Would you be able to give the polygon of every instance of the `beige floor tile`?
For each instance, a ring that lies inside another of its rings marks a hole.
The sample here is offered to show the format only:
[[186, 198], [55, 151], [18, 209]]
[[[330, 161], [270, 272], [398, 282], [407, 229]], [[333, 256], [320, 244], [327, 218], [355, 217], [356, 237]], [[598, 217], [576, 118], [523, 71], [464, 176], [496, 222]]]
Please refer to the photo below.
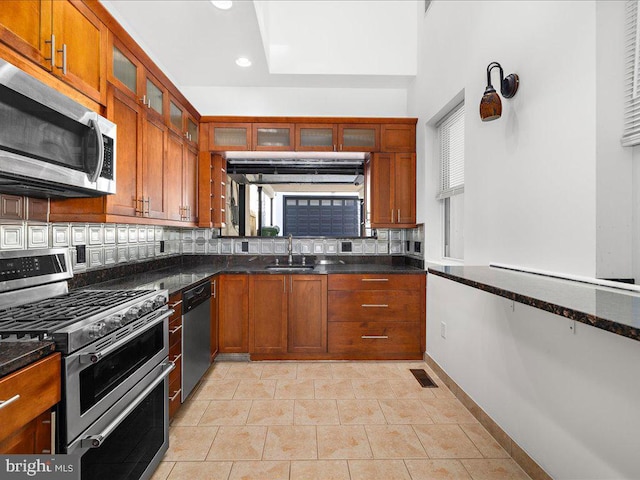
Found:
[[338, 399], [337, 403], [339, 414], [341, 424], [385, 424], [387, 423], [377, 400], [371, 399], [360, 400], [356, 399]]
[[405, 463], [413, 480], [472, 480], [467, 471], [460, 461], [456, 460], [439, 460], [407, 459]]
[[261, 379], [295, 379], [297, 374], [297, 363], [269, 363], [264, 365], [261, 375]]
[[233, 463], [231, 462], [177, 462], [167, 480], [227, 480]]
[[408, 425], [366, 425], [365, 428], [374, 457], [379, 459], [390, 458], [426, 458], [427, 455], [424, 449], [412, 427]]
[[211, 379], [206, 379], [201, 384], [198, 390], [194, 395], [194, 399], [199, 400], [215, 400], [232, 399], [240, 381], [236, 379], [229, 380]]
[[373, 398], [377, 399], [386, 398], [395, 398], [395, 396], [388, 380], [384, 379], [368, 380], [358, 380], [356, 379], [351, 381], [353, 388], [355, 397], [358, 399], [369, 399]]
[[331, 364], [331, 369], [334, 379], [361, 379], [368, 378], [364, 370], [364, 364], [360, 363], [344, 362]]
[[229, 480], [288, 480], [290, 467], [289, 462], [285, 461], [255, 461], [251, 462], [234, 462], [229, 478]]
[[507, 453], [487, 431], [481, 424], [477, 423], [478, 424], [461, 424], [460, 426], [465, 433], [479, 450], [485, 458], [510, 458]]
[[294, 420], [294, 424], [299, 425], [336, 425], [340, 424], [339, 416], [337, 408], [336, 400], [327, 399], [319, 400], [302, 400], [295, 400]]
[[166, 480], [168, 476], [173, 468], [175, 464], [174, 462], [166, 462], [164, 461], [159, 464], [151, 478], [151, 480]]
[[253, 400], [251, 408], [246, 423], [249, 425], [292, 425], [294, 417], [294, 400]]
[[455, 395], [449, 389], [445, 384], [440, 383], [438, 388], [431, 389], [433, 393], [436, 398], [447, 399], [456, 399]]
[[277, 399], [314, 399], [314, 381], [311, 379], [304, 379], [302, 380], [278, 380], [276, 386], [274, 398]]
[[401, 378], [401, 373], [397, 368], [395, 364], [391, 363], [383, 362], [373, 362], [364, 364], [362, 369], [365, 374], [366, 378], [371, 379], [388, 379]]
[[332, 375], [331, 364], [327, 363], [307, 362], [303, 363], [297, 363], [297, 379], [329, 379], [333, 378]]
[[260, 379], [264, 365], [262, 362], [229, 362], [229, 367], [224, 378], [227, 379]]
[[275, 391], [276, 380], [241, 380], [234, 395], [233, 399], [273, 399]]
[[218, 362], [213, 362], [203, 377], [203, 379], [223, 379], [228, 371], [230, 364], [229, 362]]
[[455, 398], [436, 398], [432, 399], [421, 399], [421, 401], [431, 419], [436, 423], [478, 423], [477, 419]]
[[379, 403], [388, 424], [432, 424], [433, 422], [428, 415], [426, 410], [418, 399], [380, 399]]
[[473, 480], [525, 480], [529, 479], [525, 472], [511, 459], [486, 459], [478, 460], [468, 459], [461, 461], [470, 474]]
[[352, 480], [412, 480], [403, 461], [401, 460], [350, 460], [348, 463]]
[[371, 459], [373, 456], [364, 426], [361, 425], [317, 426], [318, 458], [327, 459]]
[[392, 390], [397, 398], [414, 398], [418, 399], [423, 398], [427, 399], [430, 398], [435, 398], [434, 390], [437, 388], [424, 388], [417, 382], [413, 376], [410, 378], [406, 378], [400, 377], [389, 379], [388, 380]]
[[267, 437], [264, 450], [263, 459], [268, 460], [308, 460], [317, 459], [316, 427], [312, 426], [274, 426], [268, 428]]
[[350, 480], [349, 470], [347, 461], [343, 460], [325, 460], [309, 461], [306, 460], [302, 461], [291, 461], [290, 480]]
[[218, 427], [205, 427], [178, 426], [170, 428], [169, 441], [169, 449], [162, 461], [201, 461], [205, 459], [218, 430]]
[[207, 400], [198, 400], [190, 399], [189, 401], [185, 402], [176, 414], [171, 423], [171, 425], [180, 426], [197, 426], [202, 416], [206, 410], [210, 402]]
[[262, 458], [266, 435], [267, 431], [267, 427], [261, 426], [224, 426], [219, 428], [218, 433], [211, 447], [207, 456], [207, 461], [228, 460], [259, 460]]
[[250, 400], [215, 400], [210, 402], [207, 408], [200, 419], [199, 426], [216, 425], [245, 425], [252, 403]]
[[349, 379], [338, 379], [334, 380], [328, 379], [323, 380], [314, 380], [315, 398], [318, 399], [351, 399], [355, 398], [352, 384]]
[[483, 458], [480, 452], [458, 425], [439, 424], [437, 425], [414, 425], [413, 427], [428, 454], [430, 458], [446, 458], [450, 459], [469, 458]]

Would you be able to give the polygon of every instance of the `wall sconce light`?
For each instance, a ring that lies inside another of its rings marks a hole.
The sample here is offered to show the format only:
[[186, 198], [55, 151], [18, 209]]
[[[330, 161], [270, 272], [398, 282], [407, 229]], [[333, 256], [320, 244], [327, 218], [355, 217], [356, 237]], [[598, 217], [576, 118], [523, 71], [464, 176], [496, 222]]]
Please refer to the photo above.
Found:
[[500, 91], [505, 98], [512, 98], [517, 92], [519, 85], [519, 79], [518, 75], [514, 73], [510, 74], [505, 78], [503, 75], [503, 70], [500, 64], [496, 62], [491, 62], [487, 68], [487, 86], [480, 103], [480, 116], [483, 121], [490, 121], [500, 118], [502, 111], [502, 106], [500, 98], [493, 86], [491, 82], [491, 69], [498, 67], [500, 74]]

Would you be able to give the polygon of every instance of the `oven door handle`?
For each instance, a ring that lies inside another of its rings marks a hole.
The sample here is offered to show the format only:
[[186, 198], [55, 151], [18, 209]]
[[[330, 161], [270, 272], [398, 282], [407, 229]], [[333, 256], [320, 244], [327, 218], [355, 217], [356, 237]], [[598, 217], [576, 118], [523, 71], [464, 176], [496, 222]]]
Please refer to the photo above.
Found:
[[152, 328], [174, 313], [174, 310], [169, 309], [148, 323], [143, 328], [134, 331], [132, 335], [128, 335], [106, 348], [98, 352], [86, 353], [79, 355], [79, 360], [80, 364], [97, 363], [102, 359], [128, 342], [133, 338]]
[[161, 365], [165, 368], [162, 373], [144, 390], [99, 434], [86, 437], [80, 441], [80, 448], [99, 448], [108, 437], [132, 411], [140, 405], [145, 399], [170, 373], [175, 367], [174, 363], [170, 361]]

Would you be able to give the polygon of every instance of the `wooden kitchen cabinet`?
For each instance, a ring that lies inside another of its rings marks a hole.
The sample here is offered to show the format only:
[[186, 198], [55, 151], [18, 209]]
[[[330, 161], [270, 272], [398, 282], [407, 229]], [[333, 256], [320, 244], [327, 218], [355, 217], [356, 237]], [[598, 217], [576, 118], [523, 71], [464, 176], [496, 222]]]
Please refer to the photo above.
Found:
[[211, 123], [210, 126], [208, 148], [211, 151], [244, 151], [252, 149], [252, 123]]
[[289, 151], [294, 149], [294, 142], [295, 126], [292, 124], [272, 123], [274, 124], [264, 123], [254, 123], [252, 126], [252, 140], [253, 138], [252, 150], [259, 151]]
[[376, 152], [380, 151], [380, 124], [338, 124], [338, 151], [372, 152]]
[[332, 124], [312, 123], [304, 124], [297, 123], [295, 126], [295, 151], [337, 151], [338, 145], [338, 124]]
[[381, 124], [381, 152], [395, 152], [414, 153], [416, 150], [416, 129], [415, 124]]
[[169, 299], [169, 307], [175, 311], [169, 318], [169, 360], [175, 364], [175, 368], [169, 373], [169, 417], [171, 420], [181, 405], [182, 354], [182, 297], [180, 292], [171, 295]]
[[168, 218], [172, 220], [193, 222], [197, 220], [198, 205], [197, 200], [197, 190], [198, 154], [184, 139], [173, 132], [169, 132], [167, 154], [167, 192]]
[[288, 302], [288, 352], [293, 353], [323, 353], [327, 351], [327, 275], [289, 275], [290, 280]]
[[370, 186], [369, 197], [371, 224], [373, 228], [395, 227], [404, 228], [415, 226], [416, 218], [416, 163], [415, 154], [407, 153], [379, 153], [374, 155], [369, 164]]
[[59, 352], [48, 356], [0, 379], [0, 400], [5, 401], [18, 397], [0, 408], [0, 454], [34, 454], [51, 453], [51, 408], [61, 400], [61, 362]]
[[426, 284], [426, 276], [422, 274], [330, 274], [328, 280], [328, 350], [330, 354], [345, 355], [355, 359], [421, 359], [424, 348]]
[[0, 40], [19, 53], [95, 101], [104, 104], [106, 99], [105, 64], [104, 60], [107, 41], [107, 29], [95, 14], [82, 2], [62, 0], [42, 0], [40, 1], [5, 1], [0, 9]]
[[219, 353], [249, 353], [249, 338], [248, 285], [248, 275], [236, 274], [224, 274], [219, 276], [219, 303], [218, 307], [219, 321], [218, 339], [219, 345]]
[[218, 313], [219, 303], [219, 275], [215, 275], [211, 280], [211, 313], [210, 336], [211, 362], [213, 362], [219, 351], [219, 317]]
[[278, 354], [287, 353], [288, 289], [288, 276], [264, 274], [265, 275], [250, 275], [249, 283], [249, 353]]

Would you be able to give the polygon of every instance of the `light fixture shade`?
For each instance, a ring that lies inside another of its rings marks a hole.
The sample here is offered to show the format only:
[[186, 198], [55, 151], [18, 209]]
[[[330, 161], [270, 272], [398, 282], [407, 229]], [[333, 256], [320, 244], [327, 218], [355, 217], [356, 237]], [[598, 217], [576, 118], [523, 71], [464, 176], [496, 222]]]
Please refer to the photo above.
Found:
[[502, 104], [499, 96], [493, 87], [488, 86], [485, 91], [480, 103], [480, 116], [483, 121], [491, 121], [500, 118], [502, 111]]

